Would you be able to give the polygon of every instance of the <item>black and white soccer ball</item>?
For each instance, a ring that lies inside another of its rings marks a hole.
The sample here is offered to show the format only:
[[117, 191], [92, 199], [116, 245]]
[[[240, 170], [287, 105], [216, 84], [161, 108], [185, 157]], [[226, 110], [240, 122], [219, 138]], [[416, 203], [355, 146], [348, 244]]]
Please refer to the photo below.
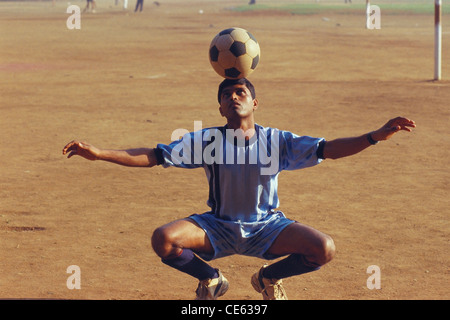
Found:
[[224, 30], [218, 33], [213, 39], [210, 45], [209, 54], [209, 60], [214, 70], [222, 77], [230, 79], [238, 79], [246, 77], [252, 73], [258, 65], [260, 58], [260, 47], [254, 36], [246, 30], [241, 28], [233, 27]]

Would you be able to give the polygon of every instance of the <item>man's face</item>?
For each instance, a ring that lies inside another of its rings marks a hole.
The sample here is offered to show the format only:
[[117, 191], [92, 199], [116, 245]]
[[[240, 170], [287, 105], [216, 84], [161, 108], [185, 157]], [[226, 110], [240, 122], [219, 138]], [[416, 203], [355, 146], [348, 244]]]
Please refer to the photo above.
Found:
[[228, 119], [232, 119], [236, 117], [245, 118], [253, 115], [253, 110], [254, 112], [257, 108], [258, 103], [257, 99], [253, 99], [251, 93], [245, 85], [238, 84], [230, 86], [223, 89], [221, 96], [221, 100], [219, 109], [222, 116], [226, 117]]

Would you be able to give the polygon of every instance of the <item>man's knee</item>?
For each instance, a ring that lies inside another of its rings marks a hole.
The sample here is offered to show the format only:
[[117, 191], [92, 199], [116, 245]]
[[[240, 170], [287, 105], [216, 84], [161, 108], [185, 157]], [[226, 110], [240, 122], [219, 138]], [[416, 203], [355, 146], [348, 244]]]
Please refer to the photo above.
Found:
[[152, 247], [155, 252], [158, 256], [162, 258], [166, 258], [174, 254], [174, 242], [172, 238], [170, 233], [163, 227], [159, 227], [154, 231], [151, 239]]
[[336, 248], [333, 240], [330, 236], [326, 235], [322, 237], [318, 245], [315, 250], [315, 253], [312, 259], [314, 263], [318, 264], [319, 265], [323, 265], [329, 262], [335, 257]]
[[333, 259], [335, 255], [336, 249], [334, 242], [334, 241], [330, 236], [326, 236], [323, 241], [323, 264], [325, 264], [329, 262]]

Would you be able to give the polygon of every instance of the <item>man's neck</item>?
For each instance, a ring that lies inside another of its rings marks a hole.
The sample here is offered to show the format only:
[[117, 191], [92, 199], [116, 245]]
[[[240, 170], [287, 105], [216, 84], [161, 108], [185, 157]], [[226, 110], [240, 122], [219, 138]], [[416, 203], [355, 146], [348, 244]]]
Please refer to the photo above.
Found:
[[247, 140], [254, 136], [255, 132], [256, 132], [255, 127], [255, 123], [253, 119], [246, 119], [248, 120], [239, 119], [239, 121], [234, 121], [230, 119], [227, 122], [227, 128], [230, 129], [237, 130], [241, 129], [245, 135], [245, 139]]

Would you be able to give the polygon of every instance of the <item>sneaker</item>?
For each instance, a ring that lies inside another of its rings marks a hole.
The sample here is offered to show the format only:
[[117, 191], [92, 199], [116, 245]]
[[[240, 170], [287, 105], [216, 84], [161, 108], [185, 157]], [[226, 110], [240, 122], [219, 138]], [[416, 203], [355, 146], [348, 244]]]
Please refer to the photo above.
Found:
[[199, 282], [198, 288], [196, 290], [196, 295], [197, 295], [195, 300], [215, 300], [226, 293], [229, 287], [229, 282], [218, 269], [217, 271], [219, 275], [218, 278], [210, 279], [203, 280]]
[[263, 271], [268, 265], [264, 265], [258, 272], [253, 275], [251, 279], [251, 283], [253, 287], [257, 292], [262, 294], [264, 300], [288, 300], [286, 293], [282, 285], [282, 279], [270, 279], [263, 277]]

